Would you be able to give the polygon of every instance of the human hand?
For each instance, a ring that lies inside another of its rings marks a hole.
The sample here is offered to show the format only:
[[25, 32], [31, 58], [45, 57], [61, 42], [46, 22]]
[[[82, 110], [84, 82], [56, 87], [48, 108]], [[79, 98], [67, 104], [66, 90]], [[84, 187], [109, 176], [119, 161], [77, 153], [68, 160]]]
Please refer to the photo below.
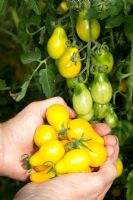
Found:
[[76, 117], [75, 116], [75, 114], [73, 110], [67, 106], [63, 99], [60, 97], [55, 97], [53, 98], [36, 102], [34, 102], [30, 104], [13, 118], [6, 122], [0, 125], [0, 148], [1, 152], [0, 159], [1, 163], [0, 168], [0, 175], [5, 176], [6, 176], [19, 180], [25, 180], [28, 176], [28, 172], [26, 172], [22, 166], [21, 159], [22, 155], [26, 154], [31, 155], [35, 150], [34, 141], [33, 143], [33, 138], [36, 128], [44, 122], [46, 109], [51, 105], [54, 104], [60, 104], [65, 105], [68, 109], [70, 114], [70, 118]]
[[105, 140], [105, 144], [108, 154], [108, 158], [106, 162], [101, 166], [98, 172], [86, 173], [77, 173], [69, 174], [58, 177], [55, 178], [45, 183], [39, 184], [33, 183], [29, 183], [18, 192], [15, 197], [14, 200], [26, 200], [24, 199], [30, 200], [34, 199], [35, 200], [56, 200], [54, 199], [63, 200], [102, 200], [105, 196], [116, 176], [116, 161], [118, 156], [119, 150], [118, 142], [116, 137], [111, 135], [105, 135], [110, 131], [109, 127], [105, 124], [98, 124], [93, 127]]

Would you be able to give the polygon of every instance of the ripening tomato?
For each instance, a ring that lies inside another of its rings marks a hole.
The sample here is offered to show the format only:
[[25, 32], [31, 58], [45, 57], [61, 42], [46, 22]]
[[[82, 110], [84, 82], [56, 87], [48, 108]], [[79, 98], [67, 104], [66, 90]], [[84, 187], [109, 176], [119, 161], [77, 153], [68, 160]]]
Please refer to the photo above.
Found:
[[[98, 21], [99, 20], [94, 19], [88, 20], [89, 19], [85, 19], [85, 16], [87, 12], [87, 10], [83, 10], [80, 12], [79, 13], [76, 24], [76, 31], [80, 39], [86, 42], [90, 41], [90, 35], [92, 35], [92, 39], [97, 40], [100, 34], [100, 25]], [[91, 27], [90, 25], [91, 23]]]
[[34, 136], [34, 141], [37, 146], [40, 147], [46, 142], [50, 140], [54, 140], [59, 138], [58, 137], [56, 130], [50, 125], [43, 124], [45, 125], [40, 125], [36, 130]]
[[49, 167], [45, 165], [38, 165], [40, 166], [35, 166], [34, 169], [36, 172], [40, 172], [45, 170]]
[[100, 104], [95, 102], [94, 105], [94, 115], [96, 119], [100, 119], [98, 120], [104, 119], [104, 118], [106, 115], [109, 109], [109, 104]]
[[44, 171], [31, 173], [30, 178], [31, 181], [37, 183], [41, 183], [45, 182], [54, 177], [55, 177], [55, 173], [51, 171], [52, 172], [48, 172], [50, 169], [50, 167], [47, 167]]
[[66, 83], [68, 88], [75, 88], [78, 83], [80, 83], [84, 82], [85, 78], [85, 75], [83, 74], [78, 76], [77, 76], [73, 78], [70, 78], [66, 79]]
[[79, 73], [81, 69], [81, 65], [80, 56], [78, 50], [78, 48], [74, 47], [67, 47], [67, 48], [62, 56], [58, 59], [56, 63], [60, 74], [65, 78], [72, 78], [76, 77]]
[[84, 119], [88, 121], [89, 121], [93, 118], [94, 114], [94, 109], [92, 108], [87, 114], [83, 115], [78, 115], [77, 118]]
[[101, 72], [110, 73], [112, 70], [114, 64], [114, 60], [112, 55], [110, 51], [108, 50], [102, 49], [100, 50], [95, 52], [94, 58], [92, 59], [92, 63], [97, 66], [100, 70]]
[[57, 8], [57, 13], [59, 14], [63, 14], [67, 12], [69, 8], [68, 9], [68, 4], [66, 0], [62, 0], [62, 1]]
[[128, 91], [128, 83], [127, 79], [122, 79], [119, 85], [119, 91], [124, 93]]
[[109, 103], [112, 97], [112, 87], [110, 81], [108, 79], [107, 75], [104, 73], [96, 73], [94, 79], [92, 86], [91, 92], [93, 100], [95, 100], [93, 101], [100, 104], [104, 104]]
[[90, 92], [84, 83], [78, 83], [75, 88], [74, 91], [72, 99], [74, 109], [78, 115], [85, 115], [91, 111], [92, 107], [93, 104], [92, 99]]
[[84, 119], [74, 119], [70, 121], [69, 120], [68, 125], [67, 136], [70, 141], [74, 141], [74, 139], [77, 139], [78, 140], [82, 138], [85, 139], [93, 139], [91, 140], [101, 144], [104, 144], [104, 142], [103, 138], [98, 135], [94, 130], [90, 124]]
[[76, 149], [72, 150], [66, 153], [64, 157], [57, 163], [55, 167], [56, 171], [60, 174], [69, 173], [76, 173], [81, 172], [85, 170], [86, 170], [89, 165], [90, 158], [89, 157], [87, 152], [81, 149]]
[[46, 112], [46, 116], [48, 123], [54, 127], [57, 131], [60, 131], [66, 128], [67, 128], [67, 124], [69, 119], [69, 113], [68, 109], [64, 106], [60, 104], [54, 104], [49, 107], [48, 108]]
[[115, 110], [111, 110], [106, 114], [105, 118], [105, 122], [112, 128], [115, 128], [118, 124], [118, 118], [115, 112], [113, 111]]
[[90, 166], [93, 167], [100, 167], [107, 159], [107, 152], [105, 147], [104, 146], [104, 145], [94, 142], [92, 141], [94, 140], [82, 143], [87, 147], [83, 147], [81, 144], [80, 148], [85, 150], [87, 151], [90, 158]]
[[35, 166], [44, 165], [42, 164], [46, 163], [46, 165], [50, 165], [50, 162], [55, 163], [56, 163], [64, 156], [65, 152], [64, 146], [63, 145], [60, 141], [56, 140], [50, 140], [40, 147], [40, 149], [30, 157], [30, 162], [31, 166]]
[[59, 26], [55, 28], [52, 35], [51, 36], [48, 41], [47, 46], [47, 50], [50, 57], [54, 59], [58, 59], [62, 56], [65, 51], [67, 47], [67, 40], [68, 42], [67, 36], [64, 29], [60, 26]]
[[121, 159], [119, 158], [118, 157], [116, 165], [117, 173], [117, 178], [121, 176], [123, 171], [123, 163]]

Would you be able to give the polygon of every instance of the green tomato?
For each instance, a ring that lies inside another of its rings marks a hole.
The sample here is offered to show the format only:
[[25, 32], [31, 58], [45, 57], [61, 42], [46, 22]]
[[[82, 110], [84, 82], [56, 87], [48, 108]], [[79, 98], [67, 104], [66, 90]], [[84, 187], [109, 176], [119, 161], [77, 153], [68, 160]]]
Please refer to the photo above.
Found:
[[73, 78], [68, 78], [66, 79], [66, 83], [68, 88], [74, 88], [78, 83], [82, 83], [85, 79], [85, 76], [84, 75], [80, 75], [82, 76], [78, 76]]
[[115, 112], [112, 110], [111, 112], [107, 113], [105, 117], [105, 121], [111, 128], [115, 128], [117, 126], [118, 122], [118, 118]]
[[92, 64], [93, 64], [99, 67], [99, 68], [102, 72], [109, 73], [111, 72], [114, 64], [114, 60], [112, 54], [111, 55], [110, 51], [103, 49], [100, 50], [102, 51], [96, 51], [93, 59], [92, 60]]
[[91, 111], [93, 103], [91, 95], [88, 89], [85, 84], [81, 83], [78, 83], [75, 88], [72, 100], [73, 104], [73, 107], [77, 114], [80, 115], [85, 115]]
[[104, 73], [96, 73], [94, 79], [92, 86], [91, 92], [93, 100], [95, 100], [93, 101], [100, 104], [104, 104], [109, 103], [110, 99], [111, 101], [112, 95], [112, 88], [111, 84], [108, 79], [107, 75]]
[[97, 117], [95, 118], [100, 120], [103, 119], [108, 111], [109, 107], [109, 104], [100, 104], [95, 102], [94, 105], [94, 116]]
[[84, 119], [88, 121], [90, 121], [93, 117], [94, 113], [94, 109], [93, 108], [90, 110], [91, 111], [84, 115], [78, 115], [77, 118]]

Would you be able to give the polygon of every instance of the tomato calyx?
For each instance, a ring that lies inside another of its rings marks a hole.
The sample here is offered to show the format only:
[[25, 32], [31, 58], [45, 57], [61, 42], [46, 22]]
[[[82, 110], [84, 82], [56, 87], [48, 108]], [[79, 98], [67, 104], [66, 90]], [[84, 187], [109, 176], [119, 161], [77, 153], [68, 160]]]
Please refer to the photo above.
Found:
[[58, 134], [59, 134], [59, 138], [60, 138], [66, 139], [67, 137], [67, 133], [66, 135], [67, 132], [70, 128], [64, 126], [66, 125], [62, 124], [61, 127], [61, 129]]
[[46, 161], [46, 163], [45, 161], [43, 165], [51, 164], [49, 165], [51, 165], [48, 171], [47, 170], [47, 174], [50, 174], [51, 172], [54, 173], [54, 176], [49, 179], [51, 179], [59, 176], [59, 175], [55, 168], [55, 164], [51, 161]]
[[22, 166], [27, 172], [31, 172], [32, 171], [32, 167], [29, 161], [30, 156], [27, 154], [23, 154], [21, 157]]

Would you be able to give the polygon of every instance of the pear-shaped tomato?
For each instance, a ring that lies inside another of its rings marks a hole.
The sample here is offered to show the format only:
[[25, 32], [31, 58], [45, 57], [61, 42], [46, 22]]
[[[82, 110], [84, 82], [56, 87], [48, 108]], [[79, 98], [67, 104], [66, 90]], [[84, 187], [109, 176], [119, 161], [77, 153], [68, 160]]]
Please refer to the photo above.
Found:
[[50, 106], [49, 106], [46, 112], [46, 116], [48, 123], [54, 127], [57, 131], [61, 131], [63, 129], [67, 128], [67, 123], [69, 119], [69, 113], [68, 109], [64, 106], [60, 104], [54, 104]]
[[64, 146], [63, 145], [60, 141], [56, 140], [51, 140], [47, 142], [43, 145], [41, 147], [37, 152], [30, 157], [30, 163], [32, 167], [36, 166], [43, 165], [45, 163], [50, 164], [50, 162], [55, 163], [56, 163], [64, 156], [65, 152]]
[[75, 173], [82, 172], [87, 169], [87, 168], [89, 165], [90, 159], [87, 152], [85, 150], [79, 149], [76, 149], [72, 150], [66, 153], [64, 157], [57, 163], [55, 167], [56, 171], [60, 174], [69, 173]]
[[109, 103], [110, 99], [111, 101], [112, 95], [112, 87], [110, 81], [108, 79], [107, 75], [104, 73], [96, 73], [94, 79], [92, 86], [92, 90], [91, 91], [92, 97], [94, 101], [95, 102], [100, 104], [104, 104]]
[[32, 173], [30, 176], [30, 180], [33, 182], [38, 183], [42, 183], [47, 181], [55, 176], [55, 173], [51, 171], [52, 172], [49, 172], [50, 168], [51, 167], [47, 167], [44, 171], [36, 172]]
[[105, 147], [104, 146], [104, 145], [94, 142], [92, 141], [94, 140], [82, 143], [87, 147], [83, 147], [81, 144], [80, 148], [85, 150], [87, 151], [90, 158], [90, 166], [93, 167], [99, 167], [106, 161], [107, 157], [107, 152]]
[[50, 57], [54, 59], [58, 59], [62, 56], [65, 51], [67, 47], [67, 40], [68, 42], [67, 36], [64, 29], [60, 26], [59, 26], [55, 28], [51, 36], [48, 41], [47, 46], [47, 50]]
[[114, 60], [112, 55], [110, 51], [108, 50], [102, 49], [100, 50], [95, 52], [94, 58], [92, 59], [92, 63], [98, 67], [102, 72], [109, 73], [111, 72], [114, 64]]
[[84, 119], [73, 119], [68, 122], [68, 125], [67, 136], [70, 141], [76, 141], [73, 139], [77, 139], [78, 140], [82, 138], [85, 139], [91, 139], [91, 140], [101, 144], [104, 144], [104, 142], [103, 138], [96, 133], [92, 127], [89, 122]]
[[[99, 20], [94, 19], [88, 20], [89, 19], [85, 19], [85, 16], [87, 12], [87, 10], [83, 10], [80, 12], [79, 13], [76, 24], [76, 31], [80, 39], [86, 42], [90, 41], [90, 34], [92, 37], [92, 39], [97, 40], [98, 36], [99, 38], [100, 32], [100, 25], [98, 21]], [[90, 25], [91, 23], [91, 27]]]
[[75, 88], [74, 90], [73, 99], [72, 97], [73, 107], [74, 109], [78, 115], [85, 115], [91, 111], [93, 102], [92, 103], [92, 98], [90, 92], [86, 86], [86, 85], [82, 83], [78, 83]]
[[94, 114], [94, 109], [92, 108], [87, 114], [83, 115], [78, 115], [77, 118], [84, 119], [88, 121], [89, 121], [93, 118]]
[[107, 113], [105, 117], [105, 121], [111, 128], [115, 128], [117, 126], [118, 122], [118, 118], [116, 114], [113, 109], [111, 110], [109, 110], [111, 111]]
[[57, 61], [57, 66], [60, 74], [65, 78], [72, 78], [76, 77], [79, 73], [81, 69], [81, 65], [80, 56], [78, 50], [78, 48], [74, 47], [68, 47], [64, 53]]
[[109, 109], [109, 104], [100, 104], [95, 102], [94, 105], [94, 115], [96, 119], [100, 119], [98, 120], [104, 119], [104, 118], [107, 113]]

